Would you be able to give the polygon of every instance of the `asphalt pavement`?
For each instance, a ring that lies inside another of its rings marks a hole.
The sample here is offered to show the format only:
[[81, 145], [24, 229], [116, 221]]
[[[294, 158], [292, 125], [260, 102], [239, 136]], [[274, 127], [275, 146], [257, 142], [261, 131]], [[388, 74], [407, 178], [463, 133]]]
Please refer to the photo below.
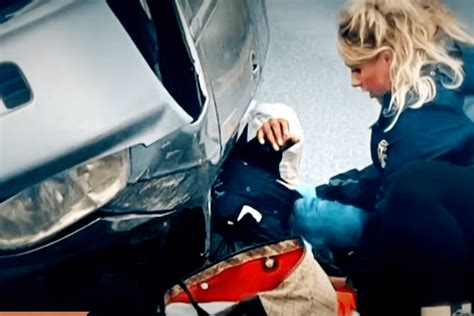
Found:
[[[267, 0], [267, 7], [271, 36], [269, 53], [263, 73], [263, 82], [257, 94], [257, 101], [286, 103], [295, 109], [299, 117], [305, 133], [305, 146], [302, 164], [302, 179], [315, 184], [326, 182], [329, 177], [352, 168], [362, 168], [370, 163], [369, 144], [370, 132], [369, 127], [377, 118], [379, 105], [359, 90], [350, 86], [350, 73], [341, 60], [336, 49], [337, 17], [344, 0]], [[465, 23], [474, 31], [474, 0], [447, 0], [446, 2]]]

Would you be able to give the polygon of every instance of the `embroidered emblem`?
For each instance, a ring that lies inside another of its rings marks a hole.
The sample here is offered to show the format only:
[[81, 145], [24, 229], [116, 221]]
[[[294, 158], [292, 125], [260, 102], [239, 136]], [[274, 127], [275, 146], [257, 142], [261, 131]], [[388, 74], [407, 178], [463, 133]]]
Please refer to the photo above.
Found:
[[382, 168], [385, 168], [387, 160], [387, 150], [389, 143], [384, 139], [382, 139], [378, 144], [377, 153], [380, 164]]

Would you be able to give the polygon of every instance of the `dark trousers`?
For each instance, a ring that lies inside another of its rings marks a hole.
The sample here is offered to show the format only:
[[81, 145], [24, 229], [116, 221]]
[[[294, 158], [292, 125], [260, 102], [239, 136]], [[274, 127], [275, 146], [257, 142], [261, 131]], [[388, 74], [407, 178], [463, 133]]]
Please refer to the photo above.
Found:
[[377, 216], [373, 216], [367, 226], [358, 252], [355, 256], [355, 268], [353, 279], [355, 286], [359, 288], [359, 308], [362, 315], [420, 315], [420, 307], [458, 303], [469, 300], [473, 302], [474, 294], [474, 167], [461, 167], [446, 163], [425, 161], [413, 163], [394, 174], [389, 180], [387, 184], [385, 197], [377, 207], [378, 211]]

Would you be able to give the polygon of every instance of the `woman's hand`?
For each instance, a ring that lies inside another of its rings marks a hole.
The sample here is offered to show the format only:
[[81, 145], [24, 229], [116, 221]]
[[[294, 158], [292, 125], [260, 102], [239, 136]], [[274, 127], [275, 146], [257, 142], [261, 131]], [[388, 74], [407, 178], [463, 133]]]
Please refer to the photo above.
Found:
[[273, 148], [276, 151], [282, 150], [283, 151], [287, 149], [298, 142], [299, 142], [299, 138], [290, 134], [289, 131], [288, 121], [284, 119], [270, 119], [263, 124], [261, 128], [257, 132], [257, 139], [262, 145], [267, 141]]

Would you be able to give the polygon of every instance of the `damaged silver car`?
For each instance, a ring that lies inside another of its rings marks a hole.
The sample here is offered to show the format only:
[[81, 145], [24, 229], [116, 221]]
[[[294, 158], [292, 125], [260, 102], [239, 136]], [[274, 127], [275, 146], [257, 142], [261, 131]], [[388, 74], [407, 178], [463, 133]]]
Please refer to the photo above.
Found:
[[268, 46], [269, 36], [264, 0], [219, 1], [215, 0], [57, 1], [12, 0], [0, 3], [0, 277], [1, 309], [87, 309], [95, 311], [129, 310], [136, 315], [146, 315], [158, 305], [159, 293], [182, 276], [203, 264], [209, 251], [210, 229], [210, 188], [222, 163], [245, 127], [247, 115], [252, 108]]

